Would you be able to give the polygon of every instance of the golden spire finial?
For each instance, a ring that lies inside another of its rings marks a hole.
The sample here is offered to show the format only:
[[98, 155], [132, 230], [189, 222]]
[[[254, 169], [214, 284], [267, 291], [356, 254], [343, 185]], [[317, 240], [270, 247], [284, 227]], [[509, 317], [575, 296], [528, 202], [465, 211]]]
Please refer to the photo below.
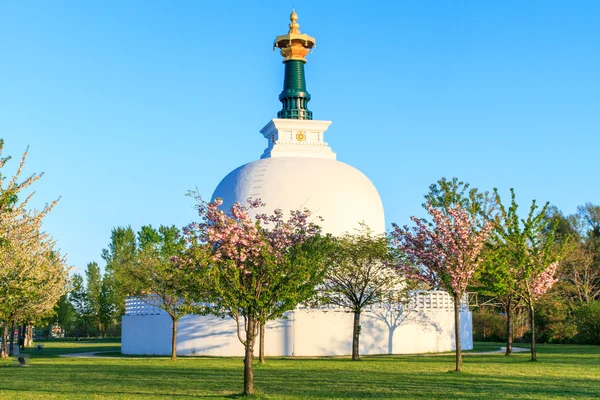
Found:
[[281, 54], [284, 58], [284, 62], [291, 60], [300, 60], [306, 62], [305, 56], [312, 50], [316, 42], [314, 38], [300, 32], [299, 28], [300, 26], [297, 22], [298, 16], [293, 8], [290, 17], [289, 32], [284, 35], [277, 36], [273, 45], [281, 50]]
[[300, 34], [299, 27], [301, 26], [297, 23], [298, 17], [294, 9], [292, 9], [292, 13], [290, 15], [290, 19], [291, 23], [289, 25], [289, 29], [290, 27], [289, 33]]

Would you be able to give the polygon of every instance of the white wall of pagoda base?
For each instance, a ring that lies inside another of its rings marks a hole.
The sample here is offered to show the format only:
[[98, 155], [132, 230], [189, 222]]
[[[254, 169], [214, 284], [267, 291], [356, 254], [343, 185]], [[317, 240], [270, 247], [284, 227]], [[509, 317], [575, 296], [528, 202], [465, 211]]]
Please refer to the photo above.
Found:
[[[448, 310], [434, 310], [414, 311], [405, 315], [392, 313], [382, 308], [364, 312], [361, 317], [360, 353], [364, 355], [385, 354], [405, 354], [450, 351], [454, 349], [454, 314]], [[268, 322], [266, 329], [265, 352], [267, 356], [326, 356], [351, 354], [353, 314], [338, 310], [297, 310], [288, 314], [288, 319]], [[243, 347], [237, 337], [235, 321], [229, 318], [224, 319], [212, 316], [187, 315], [179, 320], [177, 340], [177, 355], [243, 356]], [[170, 355], [172, 322], [167, 314], [153, 315], [123, 315], [122, 320], [122, 354]], [[463, 349], [472, 349], [472, 319], [470, 311], [461, 311], [461, 337]]]

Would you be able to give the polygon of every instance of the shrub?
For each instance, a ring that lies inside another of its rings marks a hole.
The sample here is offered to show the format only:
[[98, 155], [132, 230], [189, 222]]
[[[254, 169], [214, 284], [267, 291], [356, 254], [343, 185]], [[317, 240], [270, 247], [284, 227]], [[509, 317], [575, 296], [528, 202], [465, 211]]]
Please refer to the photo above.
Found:
[[577, 342], [588, 344], [600, 344], [600, 301], [593, 301], [593, 302], [579, 306], [574, 312], [578, 331], [576, 338]]

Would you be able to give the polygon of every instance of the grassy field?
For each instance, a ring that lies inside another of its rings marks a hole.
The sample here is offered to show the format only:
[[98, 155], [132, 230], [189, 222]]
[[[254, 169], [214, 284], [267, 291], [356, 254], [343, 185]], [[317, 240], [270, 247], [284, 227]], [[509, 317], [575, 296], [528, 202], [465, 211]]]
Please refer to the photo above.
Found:
[[[539, 399], [600, 398], [600, 346], [539, 345], [539, 362], [530, 362], [528, 353], [516, 354], [509, 358], [499, 355], [465, 355], [463, 374], [452, 372], [454, 361], [452, 355], [432, 356], [392, 356], [364, 357], [359, 363], [343, 358], [299, 359], [267, 358], [267, 365], [255, 367], [257, 398], [274, 399], [313, 398], [331, 399], [350, 398], [499, 399]], [[134, 399], [207, 397], [214, 399], [234, 398], [242, 390], [242, 358], [182, 358], [175, 362], [162, 358], [117, 358], [120, 343], [112, 341], [83, 341], [79, 342], [58, 341], [45, 343], [42, 351], [30, 350], [30, 367], [12, 367], [12, 361], [0, 360], [0, 399], [99, 399], [103, 398]], [[58, 357], [58, 354], [89, 351], [110, 351], [110, 357], [90, 359]], [[501, 344], [476, 344], [476, 350], [485, 351], [497, 349]]]

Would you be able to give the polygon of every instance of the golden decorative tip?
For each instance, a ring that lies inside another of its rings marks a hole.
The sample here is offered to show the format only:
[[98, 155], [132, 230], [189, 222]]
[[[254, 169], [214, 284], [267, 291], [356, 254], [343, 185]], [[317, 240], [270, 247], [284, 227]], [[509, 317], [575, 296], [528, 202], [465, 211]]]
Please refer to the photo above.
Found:
[[277, 36], [273, 45], [281, 50], [281, 54], [284, 58], [284, 62], [290, 60], [300, 60], [306, 62], [305, 56], [312, 50], [316, 43], [315, 39], [305, 34], [302, 34], [299, 29], [300, 26], [297, 22], [298, 16], [293, 8], [289, 18], [291, 22], [289, 25], [289, 29], [288, 34]]
[[289, 25], [289, 29], [290, 27], [289, 33], [300, 34], [299, 27], [301, 26], [297, 23], [298, 17], [298, 16], [293, 8], [291, 15], [290, 13], [290, 19], [291, 23]]

